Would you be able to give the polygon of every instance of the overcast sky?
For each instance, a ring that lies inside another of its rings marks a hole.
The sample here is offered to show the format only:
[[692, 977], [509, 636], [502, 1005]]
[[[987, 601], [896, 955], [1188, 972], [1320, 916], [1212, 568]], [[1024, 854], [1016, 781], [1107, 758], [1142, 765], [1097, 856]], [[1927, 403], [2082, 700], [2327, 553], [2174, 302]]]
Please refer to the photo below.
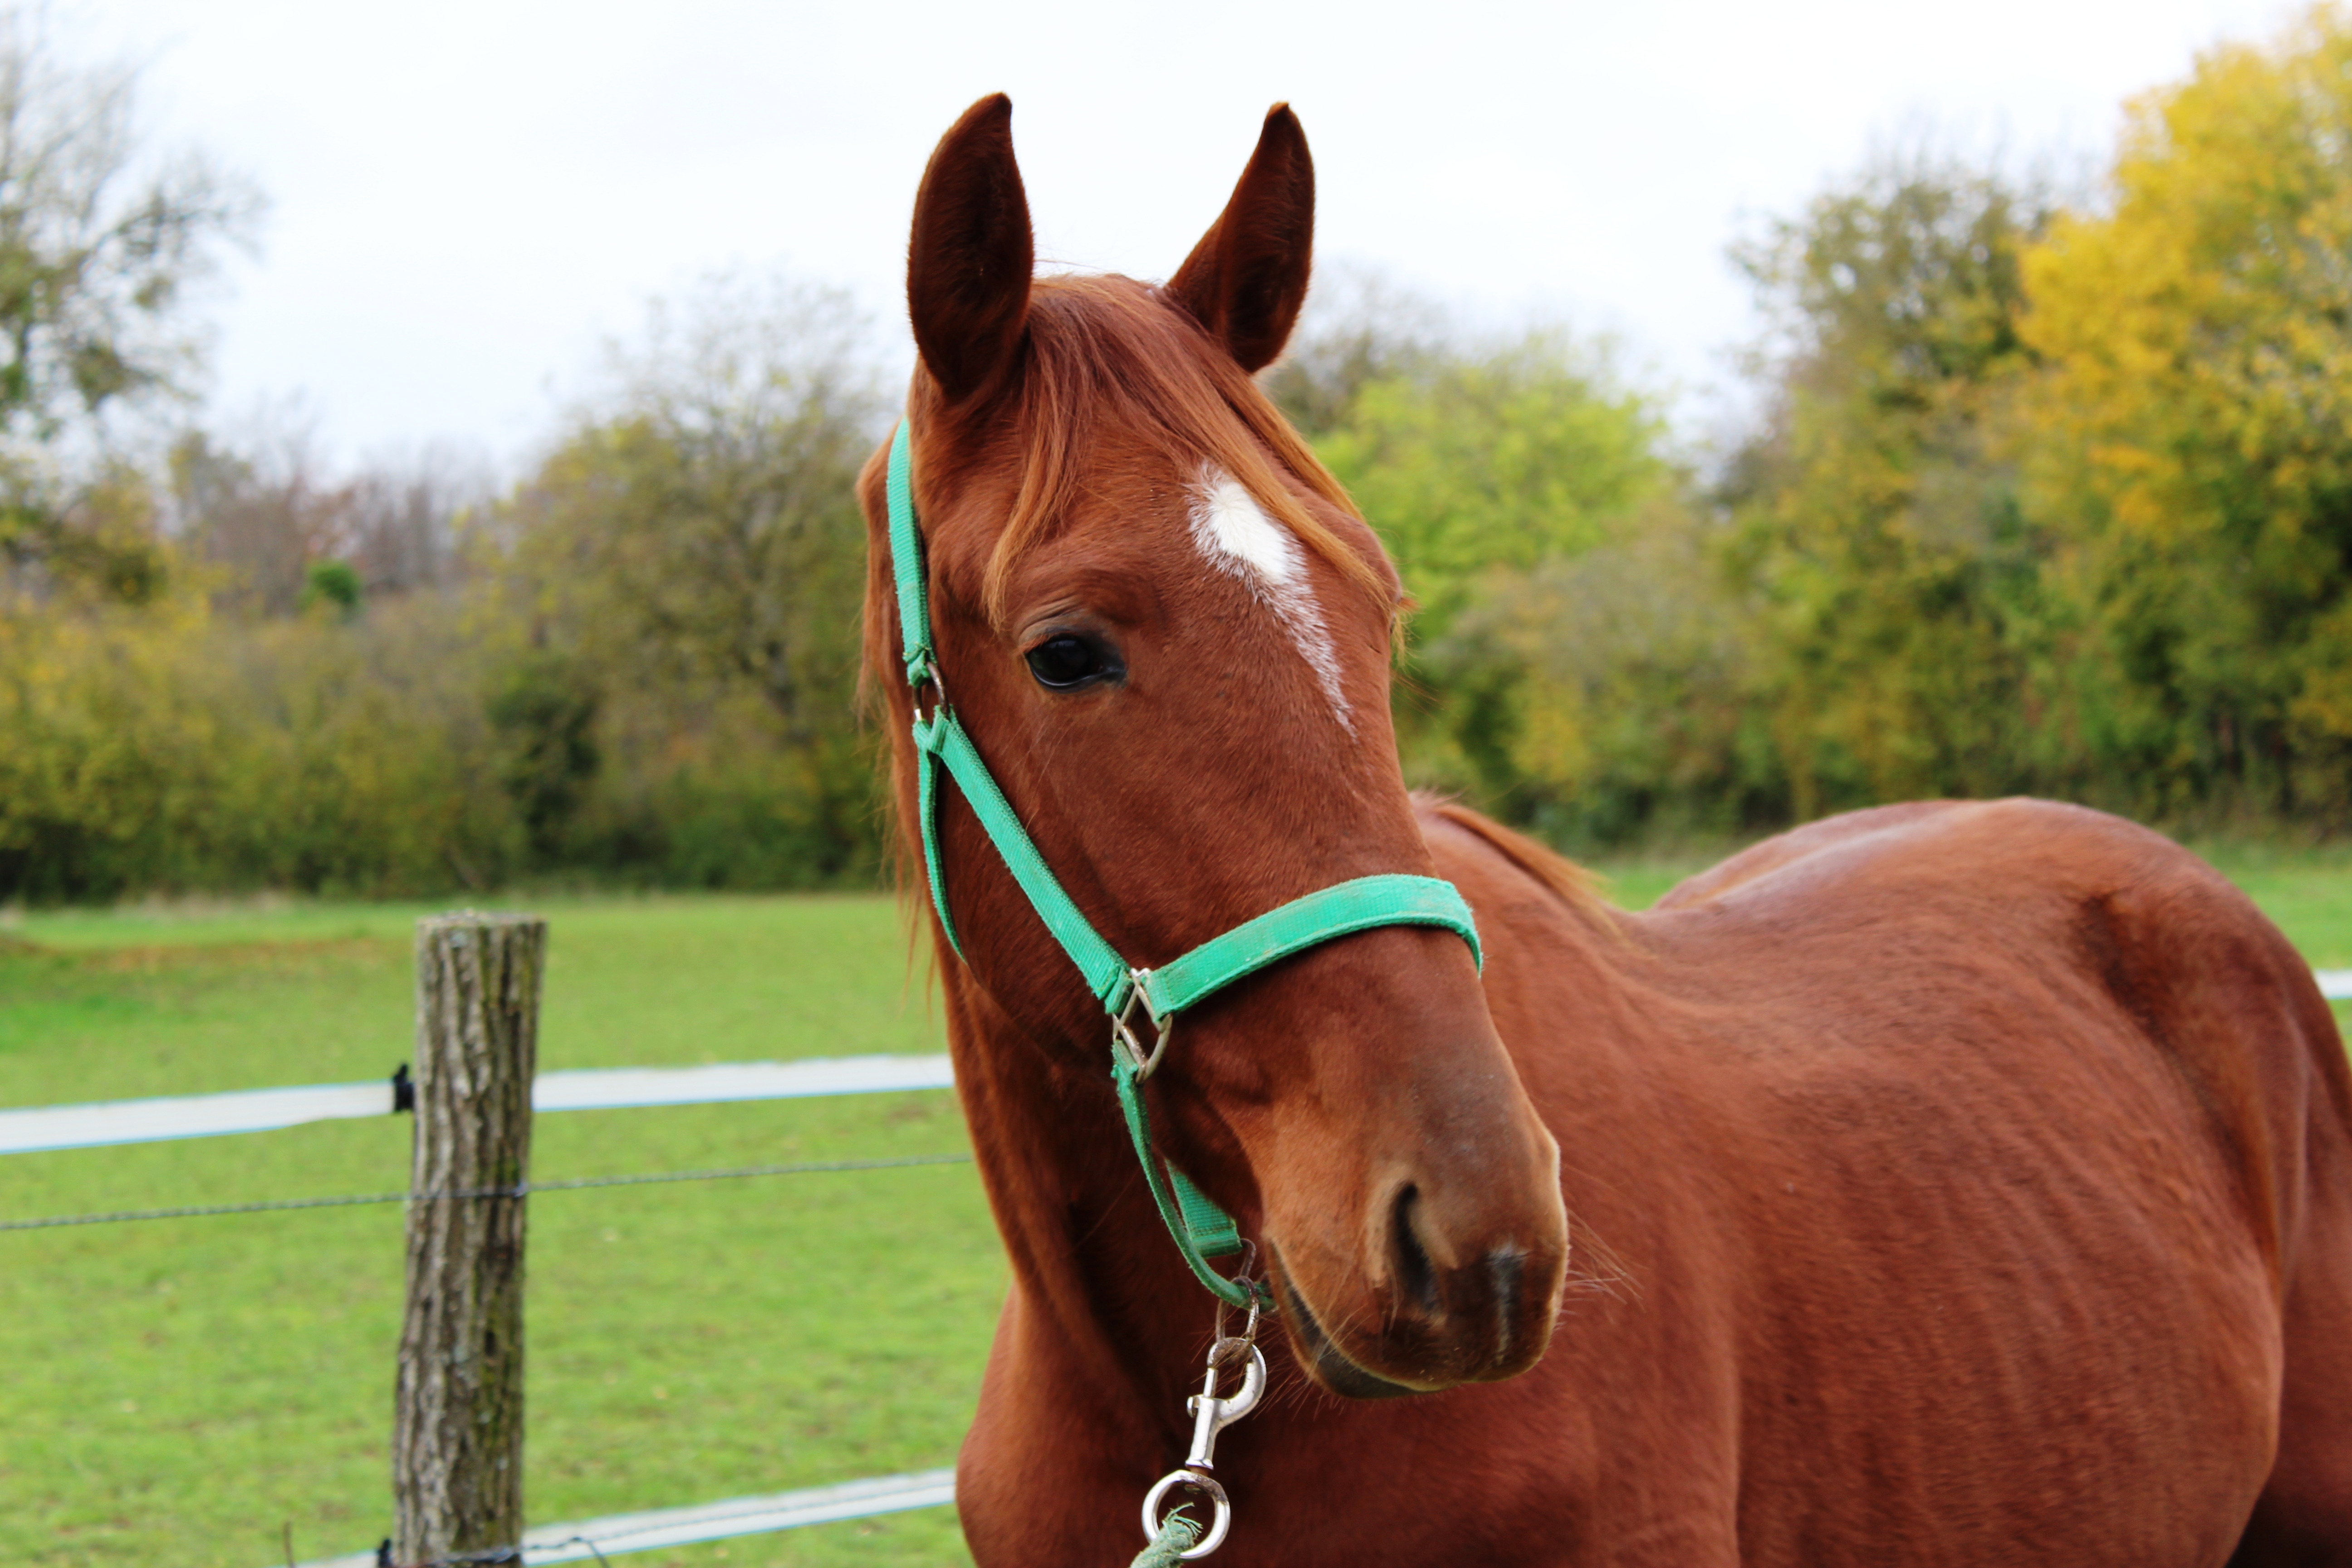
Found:
[[1318, 256], [1365, 263], [1490, 319], [1531, 311], [1622, 338], [1633, 360], [1695, 401], [1727, 378], [1721, 352], [1751, 331], [1745, 290], [1722, 260], [1725, 244], [1762, 215], [1786, 212], [1887, 136], [1925, 122], [1973, 145], [2086, 158], [2108, 147], [2126, 97], [2179, 75], [2215, 40], [2270, 37], [2294, 9], [2255, 0], [1984, 0], [1927, 8], [1863, 0], [1727, 4], [1056, 5], [977, 0], [851, 5], [419, 0], [364, 7], [295, 0], [87, 0], [56, 25], [70, 48], [144, 61], [148, 125], [162, 139], [199, 142], [257, 180], [274, 203], [257, 261], [236, 264], [217, 309], [216, 405], [304, 394], [331, 449], [344, 458], [454, 437], [510, 461], [527, 457], [612, 334], [630, 331], [648, 300], [717, 268], [781, 269], [855, 289], [893, 346], [906, 342], [899, 288], [910, 199], [931, 143], [973, 98], [1005, 89], [1045, 258], [1164, 278], [1223, 205], [1270, 102], [1286, 98], [1302, 115], [1318, 165]]

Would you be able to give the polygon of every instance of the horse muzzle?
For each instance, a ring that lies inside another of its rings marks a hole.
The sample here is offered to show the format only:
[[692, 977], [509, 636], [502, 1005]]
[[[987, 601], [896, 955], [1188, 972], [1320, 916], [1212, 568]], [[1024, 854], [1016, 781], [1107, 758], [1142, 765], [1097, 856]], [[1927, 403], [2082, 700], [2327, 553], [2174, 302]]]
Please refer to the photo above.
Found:
[[1436, 1222], [1416, 1184], [1405, 1182], [1388, 1194], [1381, 1238], [1363, 1279], [1350, 1289], [1343, 1275], [1320, 1290], [1301, 1278], [1311, 1271], [1276, 1247], [1273, 1270], [1300, 1361], [1321, 1384], [1349, 1398], [1385, 1398], [1513, 1377], [1533, 1368], [1547, 1348], [1559, 1303], [1569, 1251], [1565, 1218], [1555, 1187], [1528, 1225], [1509, 1237], [1462, 1245]]

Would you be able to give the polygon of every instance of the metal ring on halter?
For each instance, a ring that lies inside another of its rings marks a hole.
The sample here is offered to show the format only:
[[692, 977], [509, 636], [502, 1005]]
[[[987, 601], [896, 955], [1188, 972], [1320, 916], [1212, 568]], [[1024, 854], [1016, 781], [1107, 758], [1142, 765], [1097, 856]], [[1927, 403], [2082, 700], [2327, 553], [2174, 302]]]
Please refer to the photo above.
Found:
[[1157, 1541], [1160, 1531], [1159, 1506], [1171, 1489], [1181, 1485], [1206, 1494], [1214, 1507], [1210, 1531], [1191, 1549], [1180, 1553], [1180, 1561], [1191, 1561], [1207, 1556], [1219, 1548], [1230, 1529], [1231, 1505], [1223, 1488], [1213, 1477], [1193, 1469], [1180, 1468], [1159, 1479], [1147, 1495], [1141, 1515], [1147, 1541]]
[[[925, 656], [919, 675], [910, 671], [909, 681], [915, 720], [926, 723], [948, 704], [948, 695], [943, 676], [935, 658]], [[925, 715], [922, 710], [922, 688], [927, 685], [933, 689], [932, 715]]]
[[[1129, 1056], [1139, 1081], [1148, 1079], [1159, 1065], [1171, 1039], [1175, 1020], [1172, 1014], [1164, 1020], [1152, 1015], [1143, 989], [1150, 971], [1139, 969], [1130, 971], [1130, 989], [1125, 1001], [1112, 1019], [1113, 1043]], [[1134, 1015], [1139, 1005], [1155, 1030], [1155, 1040], [1147, 1053], [1136, 1033]]]
[[[1245, 1324], [1237, 1338], [1253, 1345], [1258, 1328], [1264, 1302], [1256, 1288], [1249, 1291]], [[1236, 1282], [1250, 1286], [1254, 1278], [1256, 1249], [1255, 1243], [1244, 1237], [1242, 1240], [1242, 1261], [1234, 1277]], [[1229, 1305], [1221, 1296], [1216, 1302], [1213, 1342], [1211, 1352], [1212, 1362], [1215, 1359], [1217, 1344], [1227, 1339], [1225, 1329]]]

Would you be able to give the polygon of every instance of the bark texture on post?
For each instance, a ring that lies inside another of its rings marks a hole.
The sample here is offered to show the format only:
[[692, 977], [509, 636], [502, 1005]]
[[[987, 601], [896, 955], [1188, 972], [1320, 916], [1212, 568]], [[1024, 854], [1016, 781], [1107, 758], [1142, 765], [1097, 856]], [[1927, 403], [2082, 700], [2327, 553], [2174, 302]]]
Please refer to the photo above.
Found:
[[[524, 1197], [502, 1196], [410, 1202], [406, 1222], [406, 1307], [399, 1353], [394, 1461], [396, 1563], [406, 1564], [519, 1548], [522, 1528]], [[537, 1026], [547, 926], [538, 918], [464, 912], [421, 920], [417, 931], [417, 1021], [412, 1194], [517, 1188], [527, 1180]]]

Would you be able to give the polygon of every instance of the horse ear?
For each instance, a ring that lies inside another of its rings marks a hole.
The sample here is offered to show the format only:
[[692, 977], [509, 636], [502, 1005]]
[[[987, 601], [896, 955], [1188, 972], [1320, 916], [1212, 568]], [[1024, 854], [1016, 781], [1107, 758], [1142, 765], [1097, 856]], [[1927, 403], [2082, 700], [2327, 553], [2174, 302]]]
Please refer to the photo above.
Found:
[[1303, 130], [1286, 102], [1269, 110], [1256, 148], [1223, 212], [1167, 285], [1167, 292], [1223, 342], [1244, 370], [1255, 373], [1280, 354], [1305, 300], [1311, 267], [1314, 197], [1314, 171]]
[[1011, 141], [1011, 100], [1001, 92], [975, 102], [942, 138], [931, 156], [917, 195], [908, 255], [908, 289], [910, 321], [922, 361], [952, 405], [992, 384], [1011, 361], [1024, 331], [1034, 264], [1034, 247], [1028, 206]]

